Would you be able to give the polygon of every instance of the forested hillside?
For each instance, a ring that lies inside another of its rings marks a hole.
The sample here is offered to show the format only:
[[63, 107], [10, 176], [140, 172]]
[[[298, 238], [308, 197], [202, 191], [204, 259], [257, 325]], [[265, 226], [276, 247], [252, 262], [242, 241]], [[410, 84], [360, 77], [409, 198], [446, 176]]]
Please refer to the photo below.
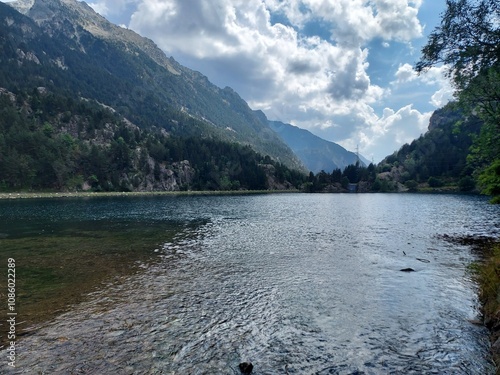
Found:
[[[417, 72], [423, 73], [431, 67], [444, 64], [456, 90], [455, 94], [462, 112], [462, 124], [477, 118], [481, 121], [479, 134], [474, 137], [467, 160], [473, 176], [478, 182], [483, 193], [493, 196], [493, 202], [500, 203], [500, 23], [500, 2], [488, 0], [449, 0], [440, 25], [430, 34], [428, 42], [423, 48], [421, 59], [416, 65]], [[468, 132], [468, 126], [460, 131]]]
[[384, 159], [379, 165], [379, 169], [382, 173], [386, 172], [394, 181], [404, 184], [411, 189], [415, 189], [419, 184], [436, 188], [446, 185], [456, 186], [460, 190], [467, 191], [471, 190], [476, 186], [472, 176], [474, 169], [467, 161], [473, 141], [480, 133], [482, 122], [479, 118], [472, 116], [466, 118], [463, 111], [459, 109], [456, 103], [451, 103], [433, 113], [427, 132], [409, 144], [403, 145], [400, 149]]
[[[114, 111], [92, 100], [78, 100], [52, 93], [45, 88], [40, 87], [29, 92], [21, 91], [15, 94], [4, 89], [0, 89], [0, 189], [4, 191], [35, 190], [81, 190], [104, 191], [203, 190], [278, 189], [299, 188], [306, 177], [302, 174], [257, 153], [250, 147], [208, 138], [192, 137], [182, 137], [170, 135], [161, 127], [153, 127], [145, 130], [133, 124]], [[194, 121], [189, 115], [178, 121], [186, 121], [186, 125]]]
[[256, 151], [293, 168], [304, 168], [290, 149], [257, 117], [244, 101], [230, 88], [221, 89], [210, 83], [207, 78], [178, 64], [174, 59], [166, 57], [152, 41], [142, 37], [131, 31], [112, 24], [96, 13], [84, 2], [68, 0], [36, 0], [31, 7], [23, 8], [27, 16], [20, 13], [8, 5], [0, 2], [0, 86], [14, 93], [29, 92], [38, 87], [44, 87], [50, 92], [76, 100], [80, 98], [93, 99], [108, 106], [144, 130], [154, 127], [162, 128], [172, 135], [182, 137], [198, 137], [249, 145]]

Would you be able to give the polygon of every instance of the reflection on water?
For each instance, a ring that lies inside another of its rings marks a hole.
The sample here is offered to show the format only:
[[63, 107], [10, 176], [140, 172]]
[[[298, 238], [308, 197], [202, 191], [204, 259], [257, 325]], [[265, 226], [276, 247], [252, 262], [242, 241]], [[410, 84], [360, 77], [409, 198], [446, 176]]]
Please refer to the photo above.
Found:
[[[470, 323], [478, 314], [475, 287], [467, 272], [467, 265], [475, 259], [468, 248], [446, 242], [439, 236], [463, 234], [499, 235], [500, 223], [499, 209], [476, 197], [417, 195], [294, 195], [159, 198], [149, 199], [70, 201], [90, 219], [96, 214], [96, 220], [127, 220], [183, 223], [173, 237], [165, 239], [154, 261], [123, 282], [104, 287], [88, 296], [87, 300], [18, 342], [18, 372], [130, 374], [239, 374], [238, 363], [248, 360], [254, 362], [254, 374], [483, 374], [494, 373], [488, 359], [488, 343], [486, 330]], [[57, 216], [69, 221], [71, 216], [64, 207]], [[417, 272], [399, 272], [408, 266]], [[60, 210], [55, 202], [52, 211]]]

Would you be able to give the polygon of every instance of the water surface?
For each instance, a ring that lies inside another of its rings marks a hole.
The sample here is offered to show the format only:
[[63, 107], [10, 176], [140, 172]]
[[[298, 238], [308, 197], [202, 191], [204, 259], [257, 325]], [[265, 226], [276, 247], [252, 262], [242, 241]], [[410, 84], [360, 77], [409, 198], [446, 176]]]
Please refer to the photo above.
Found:
[[[164, 197], [48, 201], [23, 203], [1, 201], [2, 223], [13, 223], [5, 236], [25, 236], [31, 226], [15, 229], [16, 219], [45, 225], [55, 230], [66, 222], [133, 223], [172, 229], [158, 247], [151, 248], [147, 258], [136, 261], [138, 270], [123, 277], [120, 282], [102, 284], [71, 310], [49, 321], [18, 342], [17, 373], [182, 374], [239, 374], [238, 363], [247, 360], [254, 362], [254, 374], [486, 374], [495, 372], [489, 361], [487, 330], [470, 322], [478, 317], [477, 290], [466, 267], [477, 258], [469, 248], [445, 241], [442, 236], [471, 235], [499, 236], [500, 216], [497, 206], [491, 206], [481, 197], [407, 194], [325, 195], [288, 194], [284, 195]], [[409, 267], [417, 272], [406, 273], [399, 270]]]

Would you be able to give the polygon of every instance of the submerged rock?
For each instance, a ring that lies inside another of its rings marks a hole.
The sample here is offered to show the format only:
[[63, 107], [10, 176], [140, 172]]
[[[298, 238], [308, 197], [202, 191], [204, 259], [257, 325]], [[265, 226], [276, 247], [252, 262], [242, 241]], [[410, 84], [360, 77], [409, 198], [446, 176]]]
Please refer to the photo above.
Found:
[[253, 364], [250, 362], [242, 362], [244, 363], [240, 363], [239, 366], [240, 371], [244, 374], [249, 374], [252, 372], [253, 368]]

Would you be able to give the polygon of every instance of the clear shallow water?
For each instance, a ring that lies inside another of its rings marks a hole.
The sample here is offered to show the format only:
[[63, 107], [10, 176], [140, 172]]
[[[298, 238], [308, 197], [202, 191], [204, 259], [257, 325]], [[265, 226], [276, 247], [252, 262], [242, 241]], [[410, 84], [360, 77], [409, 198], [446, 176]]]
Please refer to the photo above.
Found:
[[[494, 373], [488, 358], [487, 330], [468, 322], [479, 314], [475, 287], [466, 268], [476, 258], [467, 247], [454, 245], [441, 239], [441, 235], [500, 235], [500, 213], [498, 208], [477, 197], [441, 195], [287, 195], [164, 197], [18, 202], [0, 203], [3, 223], [11, 223], [13, 233], [17, 217], [27, 224], [17, 234], [30, 230], [29, 223], [42, 219], [47, 227], [56, 226], [67, 220], [129, 220], [137, 222], [174, 222], [184, 224], [176, 237], [162, 246], [157, 253], [158, 260], [123, 282], [104, 286], [81, 304], [18, 342], [17, 373], [170, 374], [239, 374], [238, 363], [248, 360], [254, 362], [254, 374], [483, 374]], [[417, 271], [412, 273], [400, 272], [407, 266]]]

